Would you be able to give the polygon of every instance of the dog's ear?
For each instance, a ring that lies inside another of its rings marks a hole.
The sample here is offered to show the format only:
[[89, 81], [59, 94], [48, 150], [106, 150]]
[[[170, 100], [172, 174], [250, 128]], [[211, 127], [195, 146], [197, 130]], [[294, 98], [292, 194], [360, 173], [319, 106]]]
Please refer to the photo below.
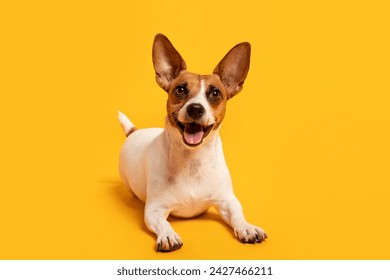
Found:
[[229, 98], [233, 97], [235, 95], [241, 91], [246, 77], [249, 70], [250, 60], [251, 47], [248, 42], [244, 42], [237, 45], [230, 50], [219, 63], [215, 68], [213, 73], [218, 75], [223, 83], [227, 89]]
[[159, 86], [168, 92], [172, 81], [174, 79], [179, 75], [181, 71], [186, 70], [186, 64], [177, 50], [173, 46], [166, 36], [162, 34], [157, 34], [154, 39], [152, 55], [153, 63], [156, 74], [156, 80]]

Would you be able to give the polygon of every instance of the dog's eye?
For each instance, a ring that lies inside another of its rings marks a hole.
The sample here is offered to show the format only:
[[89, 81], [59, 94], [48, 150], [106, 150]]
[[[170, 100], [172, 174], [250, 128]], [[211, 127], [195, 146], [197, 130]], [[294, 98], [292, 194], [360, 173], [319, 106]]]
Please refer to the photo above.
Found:
[[217, 103], [221, 101], [222, 97], [222, 95], [219, 89], [218, 88], [214, 88], [214, 90], [213, 88], [209, 95], [209, 98], [212, 103]]
[[174, 92], [176, 97], [181, 98], [185, 98], [187, 96], [188, 92], [187, 88], [185, 86], [181, 85], [180, 85], [176, 87]]

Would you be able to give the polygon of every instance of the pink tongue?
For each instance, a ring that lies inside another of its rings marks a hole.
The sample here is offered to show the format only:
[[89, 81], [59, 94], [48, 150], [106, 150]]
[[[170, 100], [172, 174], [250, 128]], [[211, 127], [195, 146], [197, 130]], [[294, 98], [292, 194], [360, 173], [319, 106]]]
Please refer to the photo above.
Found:
[[197, 145], [198, 144], [202, 141], [204, 133], [203, 130], [200, 130], [200, 131], [193, 133], [189, 133], [185, 131], [184, 134], [185, 141], [189, 144], [193, 145]]

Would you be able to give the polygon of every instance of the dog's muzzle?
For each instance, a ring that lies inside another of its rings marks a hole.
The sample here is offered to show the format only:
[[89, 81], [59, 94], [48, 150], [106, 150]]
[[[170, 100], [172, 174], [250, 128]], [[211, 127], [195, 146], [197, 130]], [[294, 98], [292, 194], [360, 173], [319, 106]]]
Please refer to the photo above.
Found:
[[200, 145], [203, 141], [203, 140], [210, 132], [214, 126], [214, 124], [209, 125], [205, 125], [201, 124], [200, 120], [205, 113], [205, 109], [200, 103], [194, 103], [187, 106], [186, 110], [188, 118], [194, 120], [190, 122], [181, 122], [176, 118], [174, 118], [177, 126], [183, 137], [183, 141], [186, 145], [194, 147]]

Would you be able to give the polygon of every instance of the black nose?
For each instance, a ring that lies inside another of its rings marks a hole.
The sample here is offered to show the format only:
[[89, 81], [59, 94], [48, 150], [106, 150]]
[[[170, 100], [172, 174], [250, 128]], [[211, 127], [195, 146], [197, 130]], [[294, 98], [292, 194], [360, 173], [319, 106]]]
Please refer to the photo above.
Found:
[[187, 112], [188, 116], [194, 119], [198, 119], [202, 117], [204, 115], [205, 109], [201, 104], [197, 103], [194, 103], [187, 106]]

